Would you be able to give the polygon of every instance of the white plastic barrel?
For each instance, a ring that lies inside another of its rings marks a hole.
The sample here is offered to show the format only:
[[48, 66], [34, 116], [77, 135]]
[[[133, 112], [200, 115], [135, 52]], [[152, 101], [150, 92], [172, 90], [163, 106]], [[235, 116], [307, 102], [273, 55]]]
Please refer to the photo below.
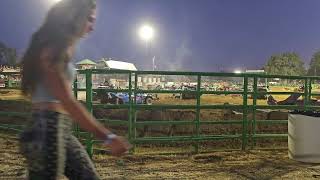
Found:
[[318, 117], [307, 116], [298, 114], [289, 114], [288, 119], [288, 140], [289, 158], [297, 161], [313, 163], [320, 163], [320, 118]]

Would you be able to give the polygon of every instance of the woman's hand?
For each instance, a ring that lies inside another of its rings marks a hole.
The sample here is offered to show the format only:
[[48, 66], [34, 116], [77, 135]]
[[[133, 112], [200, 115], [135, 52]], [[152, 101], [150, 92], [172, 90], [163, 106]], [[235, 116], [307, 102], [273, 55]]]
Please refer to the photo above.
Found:
[[111, 154], [114, 156], [120, 156], [122, 155], [126, 152], [131, 148], [132, 148], [132, 145], [124, 138], [120, 136], [115, 136], [117, 137], [113, 138], [110, 144], [106, 145], [107, 146], [111, 148]]

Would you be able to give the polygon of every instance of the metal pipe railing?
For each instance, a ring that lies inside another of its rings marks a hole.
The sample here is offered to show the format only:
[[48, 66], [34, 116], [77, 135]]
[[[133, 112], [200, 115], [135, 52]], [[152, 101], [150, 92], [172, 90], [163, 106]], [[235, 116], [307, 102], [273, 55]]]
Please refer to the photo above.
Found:
[[[249, 141], [252, 148], [256, 145], [256, 139], [265, 138], [283, 138], [288, 136], [285, 134], [271, 134], [267, 133], [263, 134], [257, 132], [257, 126], [260, 124], [266, 124], [270, 125], [277, 124], [286, 124], [288, 120], [261, 120], [257, 119], [257, 110], [262, 109], [281, 110], [320, 110], [319, 106], [310, 105], [311, 97], [319, 94], [312, 92], [312, 85], [315, 81], [320, 79], [320, 77], [302, 76], [282, 76], [274, 75], [252, 74], [219, 73], [203, 72], [180, 72], [158, 71], [134, 71], [112, 70], [105, 70], [92, 69], [88, 70], [79, 70], [78, 74], [84, 74], [86, 79], [86, 88], [79, 88], [77, 79], [74, 82], [74, 96], [78, 98], [78, 91], [86, 91], [86, 100], [85, 104], [89, 112], [92, 113], [94, 108], [120, 109], [128, 109], [128, 121], [103, 118], [97, 120], [114, 125], [123, 125], [127, 126], [128, 132], [128, 138], [130, 142], [134, 144], [147, 143], [159, 143], [185, 141], [194, 142], [196, 152], [198, 152], [200, 141], [219, 140], [234, 138], [241, 140], [241, 149], [245, 150], [248, 146]], [[278, 78], [303, 81], [305, 89], [301, 94], [304, 98], [303, 106], [293, 105], [275, 105], [273, 106], [256, 104], [258, 95], [289, 95], [294, 92], [258, 92], [258, 80], [264, 78]], [[196, 90], [144, 90], [138, 89], [138, 76], [149, 75], [164, 75], [187, 76], [195, 77], [197, 83]], [[193, 105], [174, 105], [170, 104], [164, 105], [149, 105], [137, 104], [137, 93], [192, 93], [196, 95], [196, 103]], [[172, 126], [170, 125], [189, 125], [195, 127], [195, 132], [187, 136], [146, 137], [137, 137], [137, 128], [149, 125], [157, 126], [160, 125]], [[177, 109], [184, 110], [191, 110], [195, 112], [195, 120], [185, 120], [181, 119], [172, 121], [168, 120], [163, 120], [137, 121], [137, 111], [142, 110], [161, 110]], [[243, 83], [242, 91], [215, 91], [201, 90], [202, 84], [202, 77], [208, 77], [212, 76], [219, 77], [241, 78]], [[93, 74], [122, 74], [127, 76], [128, 85], [128, 89], [94, 89], [92, 79]], [[105, 92], [124, 92], [129, 94], [129, 103], [120, 105], [98, 104], [93, 104], [92, 99], [93, 93], [98, 91]], [[208, 109], [236, 109], [241, 111], [242, 115], [242, 120], [218, 120], [220, 121], [201, 120], [201, 110]], [[242, 105], [214, 104], [201, 105], [201, 96], [208, 94], [224, 95], [235, 94], [242, 95]], [[201, 125], [213, 125], [218, 124], [224, 125], [229, 124], [241, 125], [241, 133], [232, 135], [228, 134], [210, 135], [203, 134], [201, 131]], [[91, 157], [93, 153], [93, 144], [99, 142], [94, 140], [91, 133], [86, 133], [86, 147]], [[0, 111], [0, 116], [25, 116], [30, 115], [27, 113]], [[0, 124], [0, 129], [20, 130], [20, 125]], [[79, 126], [76, 125], [74, 129], [76, 135], [80, 138], [84, 134], [80, 130]], [[250, 86], [249, 82], [253, 80], [253, 91], [249, 91], [248, 87]], [[252, 105], [248, 101], [248, 95], [253, 96]], [[249, 118], [249, 113], [252, 113], [252, 118]]]

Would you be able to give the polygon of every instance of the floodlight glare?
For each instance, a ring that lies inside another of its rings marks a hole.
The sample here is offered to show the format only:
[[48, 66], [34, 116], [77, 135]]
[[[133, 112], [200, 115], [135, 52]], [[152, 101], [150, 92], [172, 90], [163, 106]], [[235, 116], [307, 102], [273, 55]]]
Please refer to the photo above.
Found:
[[154, 30], [151, 26], [147, 25], [142, 26], [139, 30], [139, 35], [141, 38], [142, 39], [146, 41], [147, 41], [151, 40], [154, 36]]
[[61, 1], [62, 0], [51, 0], [55, 3], [57, 3]]

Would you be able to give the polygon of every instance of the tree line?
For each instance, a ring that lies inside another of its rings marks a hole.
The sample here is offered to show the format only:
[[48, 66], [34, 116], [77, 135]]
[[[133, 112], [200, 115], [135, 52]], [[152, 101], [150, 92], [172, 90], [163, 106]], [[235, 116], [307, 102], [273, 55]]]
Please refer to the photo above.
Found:
[[14, 48], [7, 47], [4, 43], [0, 42], [0, 65], [16, 66], [17, 64], [18, 57], [16, 49]]
[[[297, 53], [293, 52], [287, 52], [279, 54], [273, 55], [269, 58], [263, 68], [267, 74], [274, 75], [278, 75], [301, 76], [305, 75], [314, 76], [320, 76], [320, 50], [312, 56], [308, 69], [305, 68], [303, 61]], [[7, 47], [4, 43], [0, 42], [0, 64], [3, 65], [16, 66], [18, 61], [18, 57], [16, 49], [14, 48]]]
[[271, 56], [263, 68], [267, 74], [274, 75], [279, 75], [300, 76], [306, 75], [313, 76], [319, 76], [320, 74], [320, 51], [319, 51], [315, 53], [314, 53], [311, 59], [309, 66], [309, 68], [305, 69], [304, 63], [298, 54], [294, 52], [287, 52]]

